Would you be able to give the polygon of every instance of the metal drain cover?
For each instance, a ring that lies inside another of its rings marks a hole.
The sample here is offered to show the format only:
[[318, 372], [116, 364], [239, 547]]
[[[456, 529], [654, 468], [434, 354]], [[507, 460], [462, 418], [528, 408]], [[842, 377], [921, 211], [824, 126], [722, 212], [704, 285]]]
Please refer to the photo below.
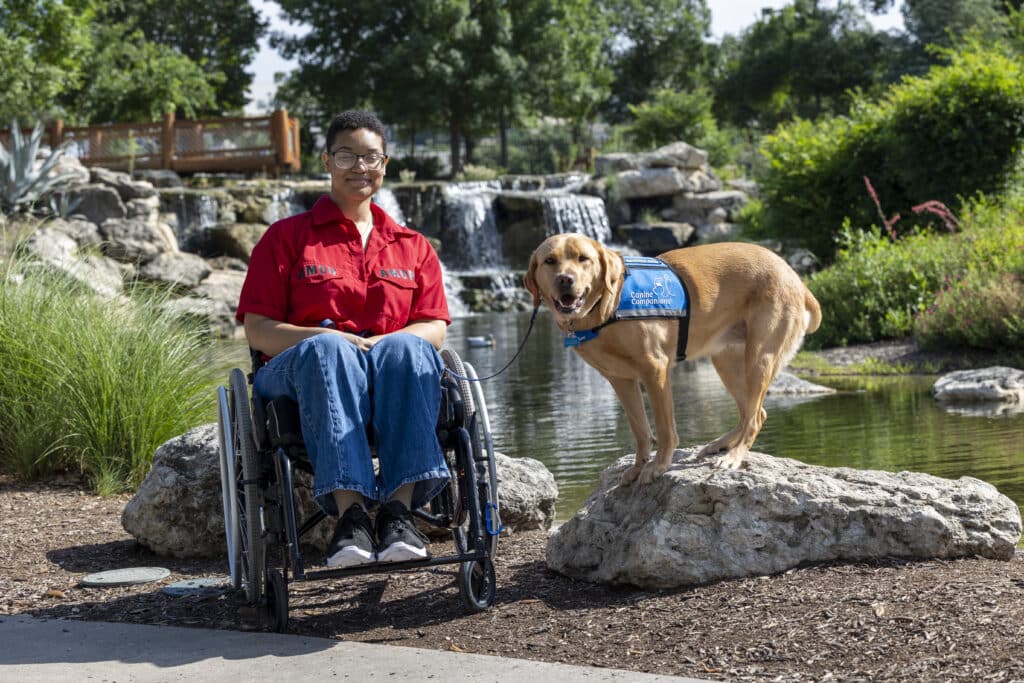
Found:
[[153, 567], [132, 567], [105, 571], [85, 576], [80, 582], [82, 586], [91, 587], [112, 587], [145, 583], [162, 580], [170, 576], [170, 572], [167, 568]]

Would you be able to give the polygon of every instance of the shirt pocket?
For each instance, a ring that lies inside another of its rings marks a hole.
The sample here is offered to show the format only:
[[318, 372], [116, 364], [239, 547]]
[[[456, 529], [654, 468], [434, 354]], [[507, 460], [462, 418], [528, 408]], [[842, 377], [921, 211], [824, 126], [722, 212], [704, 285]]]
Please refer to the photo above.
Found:
[[418, 291], [418, 283], [413, 279], [402, 277], [383, 277], [378, 275], [373, 278], [369, 289], [367, 305], [372, 310], [380, 310], [382, 318], [386, 319], [386, 331], [391, 332], [406, 326]]

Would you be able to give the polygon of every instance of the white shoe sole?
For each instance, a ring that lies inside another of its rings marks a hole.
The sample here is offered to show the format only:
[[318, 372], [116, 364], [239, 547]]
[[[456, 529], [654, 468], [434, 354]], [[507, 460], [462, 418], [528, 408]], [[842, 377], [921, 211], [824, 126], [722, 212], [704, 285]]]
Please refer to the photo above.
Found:
[[410, 545], [404, 542], [395, 542], [382, 551], [378, 553], [378, 562], [398, 562], [425, 559], [429, 556], [425, 547], [421, 548]]
[[345, 546], [333, 555], [327, 558], [326, 565], [330, 568], [346, 568], [371, 563], [375, 561], [375, 557], [374, 553], [364, 550], [356, 546]]

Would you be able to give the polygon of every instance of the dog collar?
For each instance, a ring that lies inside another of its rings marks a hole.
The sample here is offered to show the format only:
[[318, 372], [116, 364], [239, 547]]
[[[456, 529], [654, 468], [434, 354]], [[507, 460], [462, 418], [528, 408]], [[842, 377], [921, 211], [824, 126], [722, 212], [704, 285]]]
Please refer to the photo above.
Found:
[[568, 348], [575, 347], [598, 336], [599, 327], [590, 330], [572, 331], [565, 335], [563, 342], [563, 347]]

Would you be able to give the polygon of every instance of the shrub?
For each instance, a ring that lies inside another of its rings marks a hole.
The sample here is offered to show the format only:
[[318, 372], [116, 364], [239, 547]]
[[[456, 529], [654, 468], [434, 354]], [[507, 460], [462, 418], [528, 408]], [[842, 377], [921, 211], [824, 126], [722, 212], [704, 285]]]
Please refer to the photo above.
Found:
[[406, 156], [398, 158], [392, 158], [387, 165], [387, 175], [392, 178], [402, 178], [401, 174], [406, 171], [413, 171], [414, 177], [423, 180], [432, 180], [440, 178], [441, 172], [441, 161], [435, 156], [422, 156], [418, 157]]
[[17, 121], [13, 120], [10, 129], [10, 150], [0, 144], [0, 211], [15, 211], [28, 207], [48, 195], [64, 188], [73, 174], [67, 173], [60, 174], [55, 172], [54, 168], [64, 154], [64, 146], [54, 150], [38, 167], [36, 163], [43, 131], [42, 125], [37, 122], [32, 132], [26, 140]]
[[876, 228], [868, 232], [850, 230], [848, 221], [841, 235], [841, 244], [834, 265], [807, 278], [808, 285], [823, 307], [823, 321], [820, 329], [806, 341], [809, 349], [917, 335], [922, 346], [936, 347], [1012, 348], [1021, 344], [1022, 309], [1020, 283], [1024, 278], [1024, 199], [1012, 195], [998, 201], [979, 198], [968, 204], [958, 219], [962, 229], [958, 234], [917, 232], [894, 242]]
[[949, 54], [950, 64], [934, 68], [924, 77], [909, 77], [889, 89], [882, 100], [874, 105], [861, 96], [855, 100], [849, 116], [825, 118], [813, 123], [801, 120], [781, 126], [776, 133], [765, 138], [761, 148], [769, 164], [761, 181], [768, 229], [780, 238], [796, 236], [826, 261], [830, 261], [836, 247], [835, 236], [847, 217], [855, 227], [878, 223], [878, 213], [865, 188], [864, 177], [870, 178], [887, 215], [902, 214], [897, 229], [905, 233], [917, 226], [936, 223], [935, 217], [926, 213], [912, 215], [911, 207], [933, 199], [960, 211], [963, 199], [982, 193], [996, 194], [1013, 182], [1024, 142], [1024, 63], [970, 43], [962, 51]]
[[212, 379], [206, 344], [197, 329], [165, 312], [160, 298], [142, 297], [115, 303], [86, 292], [57, 274], [13, 258], [0, 278], [0, 347], [0, 429], [0, 468], [28, 479], [67, 469], [82, 471], [101, 494], [133, 489], [148, 471], [155, 448], [163, 442], [212, 417]]
[[916, 233], [894, 244], [877, 229], [867, 232], [852, 230], [847, 222], [841, 234], [841, 244], [832, 267], [809, 276], [808, 285], [822, 306], [823, 319], [819, 330], [806, 339], [809, 349], [869, 342], [883, 339], [910, 337], [914, 316], [928, 306], [947, 275], [956, 270], [961, 259], [956, 245], [951, 240]]

